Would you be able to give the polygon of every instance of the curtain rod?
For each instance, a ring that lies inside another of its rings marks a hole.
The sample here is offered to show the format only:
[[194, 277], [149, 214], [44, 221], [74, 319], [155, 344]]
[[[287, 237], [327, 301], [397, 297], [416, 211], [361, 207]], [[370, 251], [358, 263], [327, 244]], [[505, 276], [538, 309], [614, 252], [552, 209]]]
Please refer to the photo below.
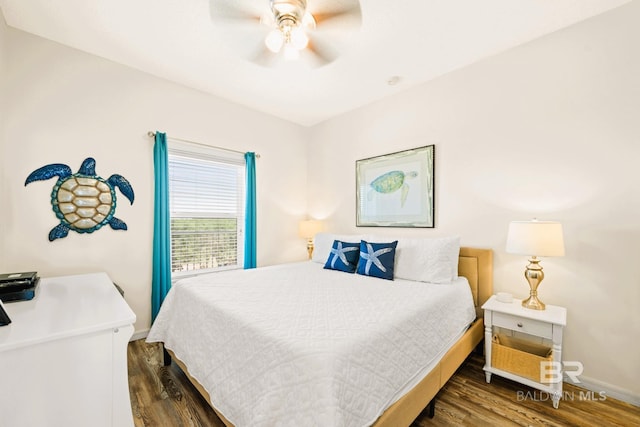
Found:
[[[245, 154], [245, 152], [240, 151], [226, 148], [222, 147], [214, 146], [197, 142], [179, 138], [172, 137], [168, 137], [166, 138], [171, 139], [191, 144], [193, 144], [201, 146], [210, 148], [214, 148], [237, 153], [241, 154]], [[154, 138], [156, 133], [152, 131], [148, 131], [147, 134], [149, 137]], [[255, 158], [260, 158], [260, 154], [255, 153]]]

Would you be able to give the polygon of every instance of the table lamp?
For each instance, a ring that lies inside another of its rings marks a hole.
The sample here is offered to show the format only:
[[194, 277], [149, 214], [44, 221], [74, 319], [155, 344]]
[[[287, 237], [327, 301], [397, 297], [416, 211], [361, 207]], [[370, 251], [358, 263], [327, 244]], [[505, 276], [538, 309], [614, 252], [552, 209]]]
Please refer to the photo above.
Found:
[[307, 239], [307, 244], [308, 256], [310, 260], [312, 258], [313, 248], [314, 248], [313, 241], [314, 236], [319, 232], [322, 231], [322, 222], [317, 220], [304, 220], [299, 223], [299, 236]]
[[530, 287], [530, 297], [522, 301], [522, 307], [537, 310], [545, 310], [545, 305], [537, 298], [537, 289], [544, 277], [543, 269], [539, 264], [538, 256], [564, 256], [564, 248], [562, 226], [559, 222], [551, 221], [539, 221], [535, 219], [531, 221], [512, 221], [509, 226], [506, 248], [507, 253], [526, 255], [531, 257], [524, 273]]

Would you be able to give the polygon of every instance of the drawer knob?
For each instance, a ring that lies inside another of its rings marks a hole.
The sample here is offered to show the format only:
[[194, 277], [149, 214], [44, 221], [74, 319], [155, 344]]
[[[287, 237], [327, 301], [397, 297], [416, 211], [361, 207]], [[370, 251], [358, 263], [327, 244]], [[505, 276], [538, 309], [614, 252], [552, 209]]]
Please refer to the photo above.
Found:
[[523, 327], [523, 324], [520, 322], [518, 322], [517, 325], [519, 327]]

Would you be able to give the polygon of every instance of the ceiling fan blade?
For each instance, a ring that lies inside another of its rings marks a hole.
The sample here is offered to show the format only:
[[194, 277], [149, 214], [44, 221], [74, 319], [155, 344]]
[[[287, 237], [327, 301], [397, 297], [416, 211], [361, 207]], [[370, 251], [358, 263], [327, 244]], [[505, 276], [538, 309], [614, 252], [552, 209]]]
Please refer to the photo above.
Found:
[[254, 54], [248, 59], [252, 62], [263, 67], [270, 67], [274, 65], [278, 57], [278, 54], [272, 52], [263, 44], [260, 48], [256, 50]]
[[356, 1], [354, 4], [335, 10], [326, 10], [310, 11], [315, 19], [317, 25], [328, 25], [326, 24], [345, 26], [360, 26], [362, 17], [359, 2]]
[[256, 23], [260, 23], [262, 17], [253, 11], [246, 10], [238, 5], [238, 2], [226, 0], [209, 0], [209, 9], [212, 20], [217, 21], [230, 21]]
[[311, 57], [309, 60], [314, 67], [320, 67], [328, 64], [334, 61], [338, 56], [338, 52], [334, 49], [328, 44], [320, 42], [315, 38], [309, 41], [307, 48], [305, 49], [305, 53], [309, 53]]

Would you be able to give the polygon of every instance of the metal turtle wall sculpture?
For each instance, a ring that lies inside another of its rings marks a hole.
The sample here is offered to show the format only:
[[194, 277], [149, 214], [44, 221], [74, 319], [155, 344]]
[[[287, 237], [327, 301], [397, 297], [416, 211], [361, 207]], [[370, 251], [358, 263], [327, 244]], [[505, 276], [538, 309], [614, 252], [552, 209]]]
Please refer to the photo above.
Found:
[[[411, 171], [406, 173], [398, 170], [394, 170], [379, 176], [373, 180], [370, 184], [373, 191], [384, 194], [389, 194], [401, 190], [401, 207], [404, 206], [410, 188], [406, 181], [408, 179], [414, 178], [419, 174], [415, 171]], [[374, 195], [371, 191], [369, 194], [369, 200]]]
[[70, 229], [80, 233], [92, 233], [108, 223], [115, 230], [127, 230], [127, 225], [121, 220], [114, 216], [116, 205], [116, 187], [133, 205], [134, 197], [134, 192], [129, 182], [123, 176], [116, 174], [112, 175], [106, 180], [95, 174], [96, 161], [90, 157], [84, 160], [78, 172], [73, 174], [69, 166], [62, 164], [49, 164], [33, 171], [26, 179], [25, 186], [33, 181], [46, 180], [56, 176], [58, 180], [54, 186], [51, 195], [51, 202], [53, 210], [60, 223], [49, 232], [49, 241], [66, 237]]

